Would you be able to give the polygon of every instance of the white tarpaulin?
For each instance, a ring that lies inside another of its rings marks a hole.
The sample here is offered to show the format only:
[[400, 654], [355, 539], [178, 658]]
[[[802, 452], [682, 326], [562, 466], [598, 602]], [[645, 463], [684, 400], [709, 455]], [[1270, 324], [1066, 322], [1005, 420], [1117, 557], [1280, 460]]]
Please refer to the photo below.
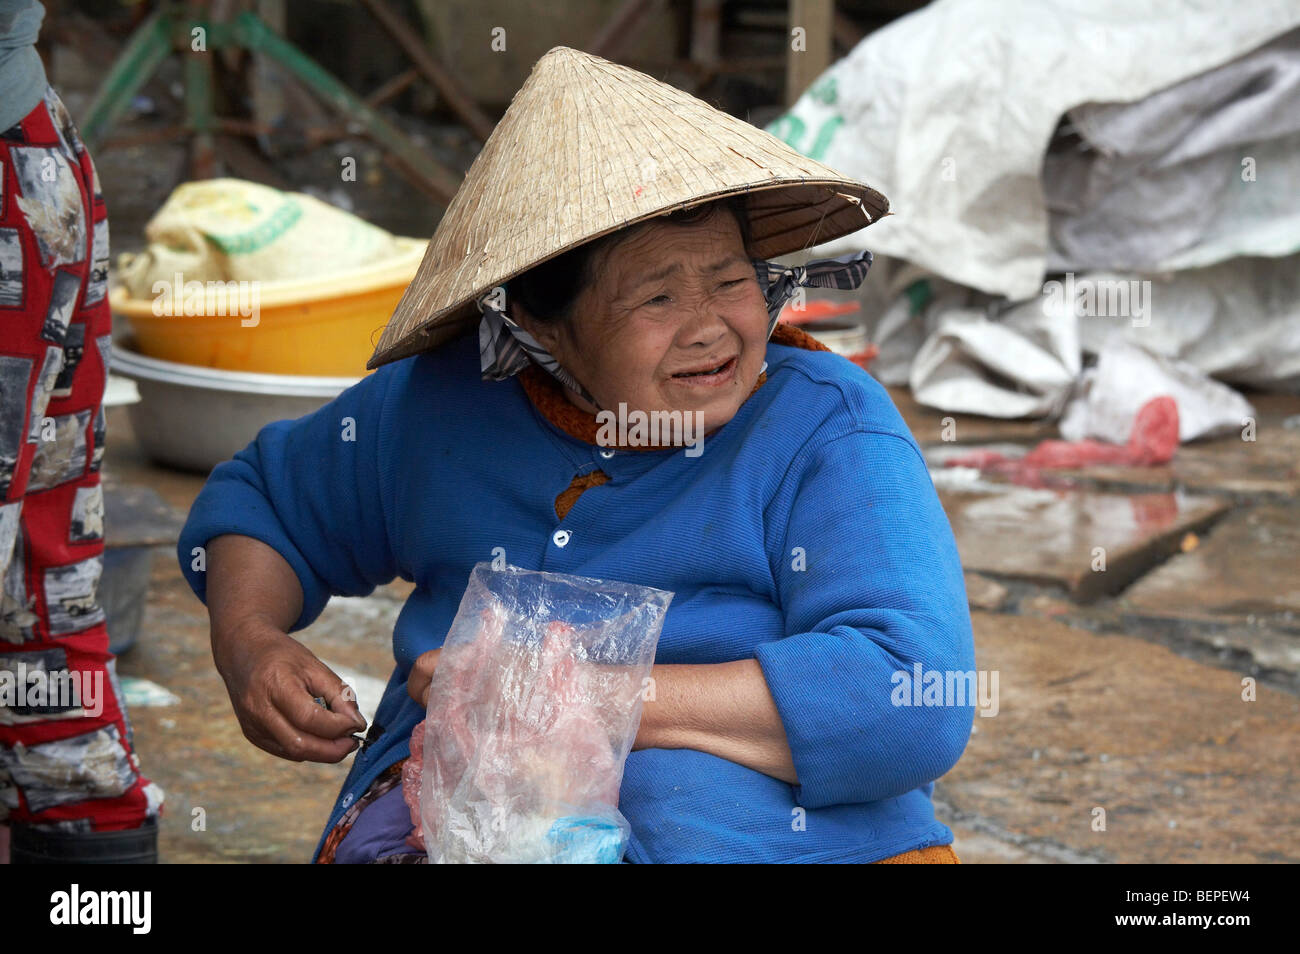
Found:
[[1177, 400], [1179, 415], [1179, 438], [1181, 442], [1241, 429], [1254, 414], [1252, 405], [1231, 388], [1212, 380], [1187, 363], [1152, 353], [1126, 340], [1119, 333], [1113, 333], [1100, 350], [1097, 366], [1085, 372], [1080, 381], [1077, 396], [1068, 407], [1059, 424], [1062, 438], [1073, 441], [1096, 437], [1120, 445], [1127, 441], [1139, 410], [1153, 398], [1166, 395]]
[[1051, 237], [1048, 271], [1114, 269], [1164, 272], [1211, 265], [1238, 256], [1284, 256], [1300, 250], [1300, 32], [1299, 28], [1234, 61], [1131, 104], [1086, 104], [1071, 110], [1044, 162], [1042, 177], [1050, 213]]
[[1171, 0], [941, 0], [879, 29], [828, 70], [770, 130], [800, 150], [885, 192], [894, 214], [864, 232], [821, 247], [817, 254], [838, 254], [864, 245], [876, 252], [909, 260], [944, 278], [1015, 301], [1039, 295], [1050, 253], [1048, 211], [1041, 179], [1044, 157], [1063, 114], [1086, 103], [1129, 103], [1236, 59], [1300, 24], [1300, 2], [1268, 0], [1250, 3]]
[[[1185, 441], [1240, 422], [1245, 401], [1210, 376], [1238, 385], [1300, 391], [1300, 256], [1239, 258], [1209, 267], [1149, 277], [1099, 271], [1061, 285], [1059, 295], [1051, 282], [1039, 297], [1015, 304], [937, 279], [927, 280], [929, 298], [917, 307], [918, 294], [898, 296], [873, 325], [873, 337], [882, 350], [873, 373], [886, 384], [909, 384], [918, 402], [944, 410], [1004, 417], [1055, 416], [1072, 393], [1083, 355], [1111, 355], [1110, 372], [1082, 383], [1097, 399], [1108, 388], [1149, 397], [1158, 383], [1189, 402], [1181, 430]], [[1153, 357], [1144, 363], [1116, 346], [1124, 340], [1146, 353], [1177, 360], [1177, 374]], [[1090, 299], [1079, 292], [1070, 293], [1071, 285], [1093, 290], [1094, 302], [1126, 297], [1124, 308], [1085, 308]], [[1126, 434], [1131, 417], [1105, 433]], [[1146, 380], [1129, 385], [1124, 374], [1145, 376]]]
[[941, 295], [928, 307], [929, 314], [936, 315], [935, 329], [916, 354], [912, 364], [909, 383], [918, 402], [947, 410], [1003, 417], [1044, 416], [1061, 412], [1081, 371], [1082, 356], [1078, 333], [1078, 319], [1062, 301], [1054, 308], [1035, 298], [990, 315], [990, 308], [961, 307], [960, 296], [981, 297], [964, 289], [954, 289], [953, 298]]
[[[1205, 268], [1186, 270], [1150, 278], [1149, 309], [1141, 326], [1126, 318], [1094, 318], [1080, 320], [1080, 339], [1085, 353], [1100, 353], [1113, 328], [1131, 341], [1157, 353], [1175, 357], [1209, 375], [1234, 384], [1277, 389], [1300, 390], [1300, 254], [1282, 258], [1240, 258]], [[1093, 279], [1133, 279], [1133, 275], [1095, 275]]]
[[1108, 0], [940, 0], [877, 31], [822, 76], [770, 130], [810, 155], [876, 186], [890, 198], [893, 214], [864, 233], [822, 246], [818, 256], [869, 246], [891, 278], [884, 304], [859, 296], [881, 354], [873, 371], [888, 383], [908, 383], [919, 402], [939, 409], [1007, 417], [1057, 415], [1076, 388], [1084, 352], [1097, 353], [1106, 334], [1117, 327], [1141, 348], [1186, 362], [1161, 380], [1182, 382], [1187, 399], [1220, 394], [1206, 375], [1264, 387], [1300, 387], [1300, 16], [1300, 2], [1243, 4], [1160, 0], [1137, 5]]

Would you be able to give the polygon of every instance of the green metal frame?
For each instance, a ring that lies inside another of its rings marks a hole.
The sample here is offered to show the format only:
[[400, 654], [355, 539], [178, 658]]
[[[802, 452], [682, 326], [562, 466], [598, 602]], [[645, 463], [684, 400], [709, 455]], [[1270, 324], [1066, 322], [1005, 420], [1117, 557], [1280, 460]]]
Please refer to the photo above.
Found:
[[[195, 138], [195, 158], [199, 166], [210, 162], [214, 121], [211, 54], [222, 48], [240, 48], [261, 53], [278, 63], [347, 120], [357, 122], [433, 194], [448, 202], [460, 185], [459, 177], [426, 155], [415, 143], [296, 46], [277, 34], [254, 13], [245, 10], [228, 23], [214, 22], [191, 14], [183, 3], [165, 3], [145, 20], [132, 36], [100, 86], [79, 128], [83, 140], [94, 151], [163, 61], [175, 53], [184, 55], [186, 127]], [[202, 28], [206, 34], [203, 53], [191, 50], [192, 30]]]

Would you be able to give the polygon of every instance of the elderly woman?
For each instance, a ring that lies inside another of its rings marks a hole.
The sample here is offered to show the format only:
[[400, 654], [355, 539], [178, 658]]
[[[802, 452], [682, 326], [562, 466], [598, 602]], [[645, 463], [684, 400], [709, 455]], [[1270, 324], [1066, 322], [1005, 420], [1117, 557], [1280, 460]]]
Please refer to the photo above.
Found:
[[[285, 759], [337, 762], [353, 752], [364, 723], [340, 679], [288, 634], [313, 622], [332, 594], [363, 595], [399, 576], [415, 584], [392, 636], [396, 669], [323, 834], [318, 861], [417, 861], [398, 777], [443, 643], [473, 565], [500, 556], [523, 568], [635, 583], [673, 591], [653, 670], [655, 685], [626, 765], [618, 805], [633, 829], [626, 856], [636, 862], [733, 861], [955, 862], [951, 831], [934, 817], [932, 783], [957, 761], [970, 734], [974, 700], [917, 699], [898, 687], [917, 673], [972, 671], [973, 641], [956, 547], [919, 450], [883, 389], [858, 367], [775, 319], [799, 285], [855, 287], [865, 275], [869, 254], [787, 269], [764, 260], [859, 229], [886, 211], [883, 196], [795, 153], [773, 138], [639, 73], [560, 47], [541, 59], [466, 178], [371, 360], [377, 371], [307, 418], [268, 425], [240, 455], [216, 469], [195, 504], [178, 549], [189, 580], [210, 610], [214, 657], [247, 738]], [[699, 434], [608, 428], [611, 417], [656, 414], [699, 423]]]

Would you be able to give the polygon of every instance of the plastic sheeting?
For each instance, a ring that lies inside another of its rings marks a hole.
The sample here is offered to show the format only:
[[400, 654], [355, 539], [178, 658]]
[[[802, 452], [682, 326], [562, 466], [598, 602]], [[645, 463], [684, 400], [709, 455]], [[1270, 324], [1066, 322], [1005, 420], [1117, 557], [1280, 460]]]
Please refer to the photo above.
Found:
[[1178, 439], [1183, 442], [1240, 429], [1255, 415], [1252, 405], [1231, 388], [1210, 379], [1186, 363], [1151, 353], [1113, 334], [1100, 352], [1097, 365], [1082, 376], [1076, 397], [1068, 407], [1059, 425], [1062, 437], [1072, 442], [1096, 437], [1118, 445], [1129, 438], [1140, 409], [1155, 397], [1171, 396], [1178, 405]]
[[[1233, 384], [1272, 389], [1300, 390], [1300, 254], [1282, 258], [1239, 258], [1215, 266], [1149, 277], [1151, 307], [1145, 323], [1139, 326], [1124, 318], [1091, 318], [1080, 322], [1080, 339], [1086, 353], [1098, 353], [1113, 332], [1151, 351], [1177, 359], [1207, 374]], [[1097, 275], [1089, 277], [1132, 279], [1131, 275]]]
[[1130, 104], [1092, 103], [1070, 109], [1063, 129], [1044, 161], [1043, 181], [1051, 216], [1050, 271], [1112, 269], [1162, 272], [1210, 265], [1239, 256], [1285, 256], [1300, 250], [1300, 30], [1294, 30], [1246, 56]]
[[[934, 3], [875, 32], [823, 75], [770, 130], [810, 155], [877, 186], [890, 196], [894, 214], [874, 226], [869, 236], [849, 236], [817, 250], [832, 255], [869, 244], [892, 293], [885, 302], [867, 302], [880, 283], [860, 296], [879, 354], [872, 372], [887, 384], [909, 383], [918, 401], [940, 409], [1002, 417], [1049, 416], [1061, 413], [1083, 368], [1082, 352], [1095, 352], [1115, 327], [1148, 351], [1183, 361], [1177, 377], [1193, 393], [1222, 397], [1205, 375], [1262, 387], [1300, 388], [1300, 255], [1300, 4], [1264, 2], [1248, 6], [1163, 0], [1136, 6], [1116, 0], [1022, 2], [952, 0]], [[1118, 312], [1082, 299], [1064, 307], [1049, 294], [1055, 278], [1087, 291], [1135, 293]]]
[[430, 687], [426, 719], [413, 732], [412, 757], [404, 768], [403, 789], [432, 863], [615, 863], [620, 860], [631, 828], [616, 808], [625, 760], [639, 727], [643, 695], [672, 593], [648, 587], [507, 567], [499, 571], [482, 562], [475, 567], [444, 645]]
[[910, 384], [916, 399], [921, 403], [952, 411], [1010, 417], [1055, 415], [1062, 410], [1081, 372], [1082, 360], [1077, 319], [1064, 301], [1055, 305], [1038, 299], [1018, 304], [999, 312], [991, 305], [982, 310], [950, 304], [963, 293], [959, 289], [951, 299], [939, 298], [930, 307], [941, 315], [935, 329], [916, 354], [911, 367]]
[[1252, 4], [1154, 0], [1138, 5], [1125, 0], [940, 0], [872, 34], [833, 66], [769, 130], [817, 160], [872, 184], [889, 196], [895, 214], [874, 225], [869, 232], [821, 246], [817, 254], [838, 254], [869, 245], [873, 252], [903, 258], [949, 280], [1016, 301], [1037, 296], [1049, 263], [1049, 215], [1041, 178], [1044, 158], [1062, 115], [1087, 103], [1131, 103], [1232, 61], [1300, 25], [1300, 4], [1286, 0], [1262, 0]]
[[[920, 403], [946, 410], [999, 417], [1054, 416], [1079, 392], [1088, 393], [1095, 404], [1103, 391], [1117, 387], [1113, 400], [1127, 405], [1129, 423], [1141, 402], [1137, 395], [1153, 396], [1159, 381], [1182, 402], [1184, 441], [1241, 427], [1241, 417], [1251, 414], [1248, 401], [1212, 377], [1234, 384], [1273, 389], [1300, 389], [1300, 254], [1284, 258], [1243, 258], [1210, 267], [1151, 277], [1094, 272], [1074, 284], [1091, 288], [1125, 287], [1136, 290], [1126, 314], [1089, 314], [1077, 296], [1072, 310], [1049, 294], [1015, 305], [940, 280], [927, 280], [893, 302], [873, 327], [882, 352], [872, 371], [886, 384], [909, 384]], [[1129, 433], [1127, 423], [1112, 423], [1099, 429], [1071, 430], [1072, 436], [1098, 436], [1122, 443]], [[1125, 366], [1125, 373], [1099, 375], [1094, 367], [1080, 373], [1083, 355], [1102, 356], [1110, 348], [1109, 367]], [[1128, 341], [1134, 349], [1120, 350], [1116, 341]], [[1145, 377], [1145, 384], [1127, 380], [1133, 375]]]

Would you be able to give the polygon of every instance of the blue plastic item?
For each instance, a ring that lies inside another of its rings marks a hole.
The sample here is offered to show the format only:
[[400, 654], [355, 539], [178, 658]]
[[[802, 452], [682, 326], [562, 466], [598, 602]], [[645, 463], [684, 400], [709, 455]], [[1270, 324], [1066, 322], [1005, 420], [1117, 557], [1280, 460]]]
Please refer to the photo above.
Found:
[[581, 817], [571, 816], [556, 820], [548, 833], [548, 839], [555, 847], [555, 863], [578, 864], [616, 864], [621, 861], [625, 845], [625, 833], [622, 827], [608, 819], [597, 817]]

